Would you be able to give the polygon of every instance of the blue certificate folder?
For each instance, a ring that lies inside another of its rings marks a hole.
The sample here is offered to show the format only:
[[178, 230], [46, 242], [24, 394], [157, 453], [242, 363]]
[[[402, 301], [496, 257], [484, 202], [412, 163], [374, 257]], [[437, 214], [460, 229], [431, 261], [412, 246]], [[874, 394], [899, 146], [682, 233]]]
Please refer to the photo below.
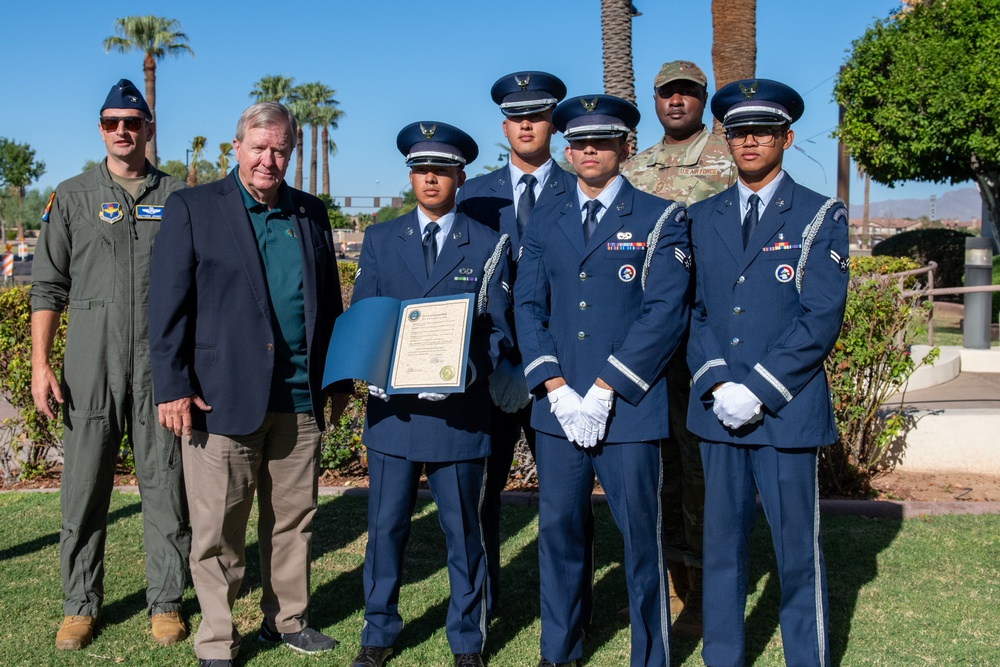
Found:
[[[475, 301], [474, 293], [402, 301], [388, 297], [369, 297], [354, 304], [336, 320], [327, 355], [323, 379], [323, 387], [344, 379], [358, 379], [383, 388], [387, 394], [413, 394], [422, 392], [459, 393], [464, 392]], [[418, 362], [399, 354], [406, 342], [420, 339], [421, 335], [428, 343], [447, 342], [446, 348], [453, 358], [444, 358], [432, 351], [417, 358]], [[449, 317], [442, 317], [443, 307], [449, 307]], [[421, 377], [431, 381], [420, 382]]]

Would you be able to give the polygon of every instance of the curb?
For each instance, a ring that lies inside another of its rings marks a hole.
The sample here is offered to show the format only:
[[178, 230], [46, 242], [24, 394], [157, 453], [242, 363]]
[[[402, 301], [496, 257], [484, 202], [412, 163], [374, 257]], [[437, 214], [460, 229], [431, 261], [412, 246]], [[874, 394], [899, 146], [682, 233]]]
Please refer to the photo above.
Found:
[[[825, 499], [819, 501], [822, 516], [851, 516], [878, 519], [902, 520], [928, 516], [1000, 514], [1000, 502], [959, 501], [947, 502], [876, 500], [847, 500]], [[538, 507], [538, 492], [504, 491], [501, 496], [503, 504], [533, 507]], [[331, 496], [368, 497], [368, 487], [320, 486], [319, 496]], [[115, 486], [115, 491], [138, 494], [138, 486]], [[58, 488], [46, 489], [35, 489], [13, 492], [32, 493], [59, 492]], [[606, 498], [602, 492], [595, 492], [592, 497], [595, 503], [606, 503]], [[420, 489], [417, 496], [422, 499], [432, 499], [428, 489]]]

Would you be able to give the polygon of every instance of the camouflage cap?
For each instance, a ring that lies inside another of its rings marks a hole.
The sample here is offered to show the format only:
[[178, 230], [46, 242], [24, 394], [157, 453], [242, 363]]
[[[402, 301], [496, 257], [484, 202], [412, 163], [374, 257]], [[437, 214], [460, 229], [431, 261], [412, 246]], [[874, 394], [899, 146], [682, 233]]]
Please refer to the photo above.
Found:
[[675, 80], [688, 80], [699, 84], [704, 87], [707, 87], [707, 78], [703, 71], [693, 62], [681, 60], [664, 63], [654, 80], [654, 90], [659, 88]]

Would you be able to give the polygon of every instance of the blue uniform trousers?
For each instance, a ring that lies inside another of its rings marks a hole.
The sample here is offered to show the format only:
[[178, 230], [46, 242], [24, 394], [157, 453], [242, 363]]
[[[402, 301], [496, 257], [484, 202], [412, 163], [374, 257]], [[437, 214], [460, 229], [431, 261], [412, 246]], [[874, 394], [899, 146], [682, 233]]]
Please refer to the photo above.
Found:
[[369, 533], [363, 576], [366, 609], [361, 641], [362, 645], [393, 646], [403, 627], [398, 608], [405, 546], [408, 539], [420, 475], [425, 467], [429, 486], [437, 508], [440, 524], [446, 538], [450, 597], [446, 621], [446, 634], [453, 654], [482, 652], [486, 633], [486, 566], [480, 519], [480, 508], [484, 488], [485, 459], [438, 463], [415, 462], [367, 449], [370, 484], [368, 520]]
[[586, 553], [593, 543], [588, 538], [588, 525], [595, 474], [606, 494], [612, 515], [624, 539], [626, 580], [629, 593], [629, 608], [632, 621], [631, 667], [662, 667], [669, 664], [669, 602], [661, 525], [660, 488], [663, 482], [658, 441], [604, 445], [585, 451], [563, 438], [537, 432], [536, 454], [539, 482], [539, 558], [541, 593], [541, 654], [544, 659], [558, 663], [581, 659], [583, 654], [583, 630], [590, 617], [585, 616], [593, 564], [592, 557]]
[[817, 473], [818, 448], [784, 449], [767, 446], [736, 445], [702, 441], [701, 449], [706, 482], [703, 570], [703, 595], [706, 602], [703, 620], [704, 637], [703, 660], [712, 667], [741, 667], [745, 664], [744, 623], [749, 565], [749, 537], [756, 518], [755, 494], [759, 493], [774, 545], [781, 590], [779, 617], [786, 665], [790, 667], [830, 666], [827, 589], [820, 531]]

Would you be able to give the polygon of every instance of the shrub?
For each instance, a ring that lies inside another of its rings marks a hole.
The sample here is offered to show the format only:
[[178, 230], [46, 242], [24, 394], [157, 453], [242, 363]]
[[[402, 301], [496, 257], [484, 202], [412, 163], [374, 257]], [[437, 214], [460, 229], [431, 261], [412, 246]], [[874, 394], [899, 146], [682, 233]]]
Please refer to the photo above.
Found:
[[963, 231], [943, 229], [920, 229], [895, 235], [877, 244], [872, 250], [872, 256], [909, 257], [923, 267], [931, 261], [937, 262], [938, 268], [935, 272], [935, 287], [961, 287], [963, 283], [965, 255], [965, 239], [971, 235]]
[[[867, 496], [872, 494], [871, 482], [875, 477], [891, 470], [894, 463], [887, 455], [891, 445], [897, 444], [907, 429], [907, 416], [902, 407], [888, 414], [880, 412], [887, 398], [899, 391], [919, 364], [933, 363], [939, 351], [935, 348], [922, 360], [916, 361], [910, 356], [909, 343], [917, 331], [912, 321], [925, 322], [929, 311], [919, 292], [908, 295], [900, 289], [899, 279], [890, 274], [918, 268], [913, 261], [903, 258], [895, 259], [852, 257], [846, 310], [840, 336], [825, 362], [839, 434], [839, 441], [821, 451], [820, 484], [824, 493], [854, 496]], [[914, 278], [908, 278], [906, 288], [917, 287]]]
[[[45, 471], [48, 462], [61, 452], [62, 423], [60, 419], [50, 420], [36, 409], [31, 393], [31, 363], [30, 300], [27, 286], [0, 289], [0, 394], [17, 410], [17, 415], [0, 421], [0, 472], [7, 483], [15, 477], [27, 479]], [[64, 351], [67, 316], [64, 310], [54, 341], [50, 357], [54, 372], [59, 376]], [[53, 400], [52, 409], [59, 410]]]

